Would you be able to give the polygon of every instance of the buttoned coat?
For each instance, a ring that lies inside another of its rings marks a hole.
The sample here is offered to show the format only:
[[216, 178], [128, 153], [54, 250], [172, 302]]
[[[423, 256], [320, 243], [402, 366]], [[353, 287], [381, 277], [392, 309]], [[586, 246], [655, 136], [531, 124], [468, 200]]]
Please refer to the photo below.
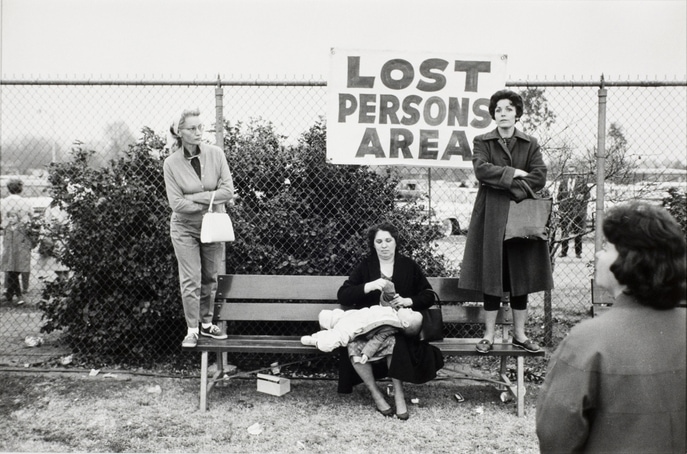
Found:
[[[487, 295], [503, 296], [504, 291], [503, 268], [504, 247], [506, 249], [508, 260], [507, 266], [511, 295], [518, 296], [554, 288], [547, 241], [538, 240], [512, 240], [504, 242], [505, 229], [511, 200], [519, 201], [528, 197], [522, 183], [523, 179], [536, 192], [542, 189], [546, 182], [547, 170], [537, 140], [516, 129], [508, 148], [496, 129], [488, 133], [475, 137], [473, 151], [473, 166], [476, 178], [480, 184], [471, 216], [460, 274], [459, 287], [481, 291]], [[515, 168], [528, 172], [528, 176], [521, 180], [514, 178]]]

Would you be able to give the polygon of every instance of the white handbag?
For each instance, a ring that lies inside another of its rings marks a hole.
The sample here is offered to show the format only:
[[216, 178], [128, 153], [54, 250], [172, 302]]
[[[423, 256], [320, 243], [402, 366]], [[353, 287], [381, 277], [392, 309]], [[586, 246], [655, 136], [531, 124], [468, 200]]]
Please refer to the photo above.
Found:
[[202, 243], [225, 242], [230, 242], [235, 240], [235, 236], [232, 222], [228, 214], [223, 212], [213, 212], [213, 204], [215, 196], [215, 191], [213, 191], [209, 207], [208, 212], [204, 214], [202, 221], [200, 239]]

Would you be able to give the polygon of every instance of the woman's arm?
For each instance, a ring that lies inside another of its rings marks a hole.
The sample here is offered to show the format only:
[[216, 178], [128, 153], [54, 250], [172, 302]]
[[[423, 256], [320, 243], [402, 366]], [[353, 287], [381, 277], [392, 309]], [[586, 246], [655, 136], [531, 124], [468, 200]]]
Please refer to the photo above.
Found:
[[338, 290], [337, 295], [337, 299], [341, 305], [357, 308], [368, 307], [375, 303], [375, 299], [379, 302], [380, 291], [372, 291], [366, 294], [365, 285], [371, 280], [368, 271], [367, 260], [363, 260], [360, 264], [358, 264], [349, 277]]
[[174, 170], [168, 160], [165, 160], [163, 167], [166, 193], [168, 200], [170, 206], [174, 212], [191, 214], [201, 212], [207, 209], [207, 205], [203, 205], [186, 199], [182, 190], [178, 184], [174, 176]]
[[496, 189], [507, 190], [511, 187], [515, 174], [516, 168], [508, 166], [501, 166], [494, 164], [490, 149], [486, 141], [479, 137], [476, 137], [473, 142], [473, 166], [476, 179], [481, 183]]

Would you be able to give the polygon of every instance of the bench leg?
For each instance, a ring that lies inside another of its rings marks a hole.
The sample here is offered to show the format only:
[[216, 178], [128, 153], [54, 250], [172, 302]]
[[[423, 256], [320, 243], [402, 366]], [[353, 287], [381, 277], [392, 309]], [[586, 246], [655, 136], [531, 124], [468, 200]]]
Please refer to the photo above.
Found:
[[201, 357], [201, 375], [200, 398], [200, 411], [204, 413], [207, 409], [208, 377], [208, 351], [203, 351]]
[[516, 359], [517, 363], [517, 416], [521, 418], [524, 414], [524, 400], [525, 396], [524, 373], [524, 357], [519, 355]]

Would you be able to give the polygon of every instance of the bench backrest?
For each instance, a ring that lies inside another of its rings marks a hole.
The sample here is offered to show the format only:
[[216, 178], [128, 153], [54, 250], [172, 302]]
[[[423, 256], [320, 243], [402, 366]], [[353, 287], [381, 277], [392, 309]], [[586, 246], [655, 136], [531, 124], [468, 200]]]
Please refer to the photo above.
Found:
[[[215, 320], [223, 321], [316, 321], [321, 310], [341, 308], [337, 300], [337, 291], [348, 277], [344, 276], [249, 275], [219, 275], [215, 306]], [[458, 305], [454, 303], [478, 303], [484, 300], [481, 292], [470, 290], [458, 289], [458, 278], [427, 278], [442, 302], [442, 314], [445, 323], [484, 323], [484, 315], [481, 305]], [[503, 307], [499, 313], [497, 323], [512, 324], [512, 314], [508, 307]]]

